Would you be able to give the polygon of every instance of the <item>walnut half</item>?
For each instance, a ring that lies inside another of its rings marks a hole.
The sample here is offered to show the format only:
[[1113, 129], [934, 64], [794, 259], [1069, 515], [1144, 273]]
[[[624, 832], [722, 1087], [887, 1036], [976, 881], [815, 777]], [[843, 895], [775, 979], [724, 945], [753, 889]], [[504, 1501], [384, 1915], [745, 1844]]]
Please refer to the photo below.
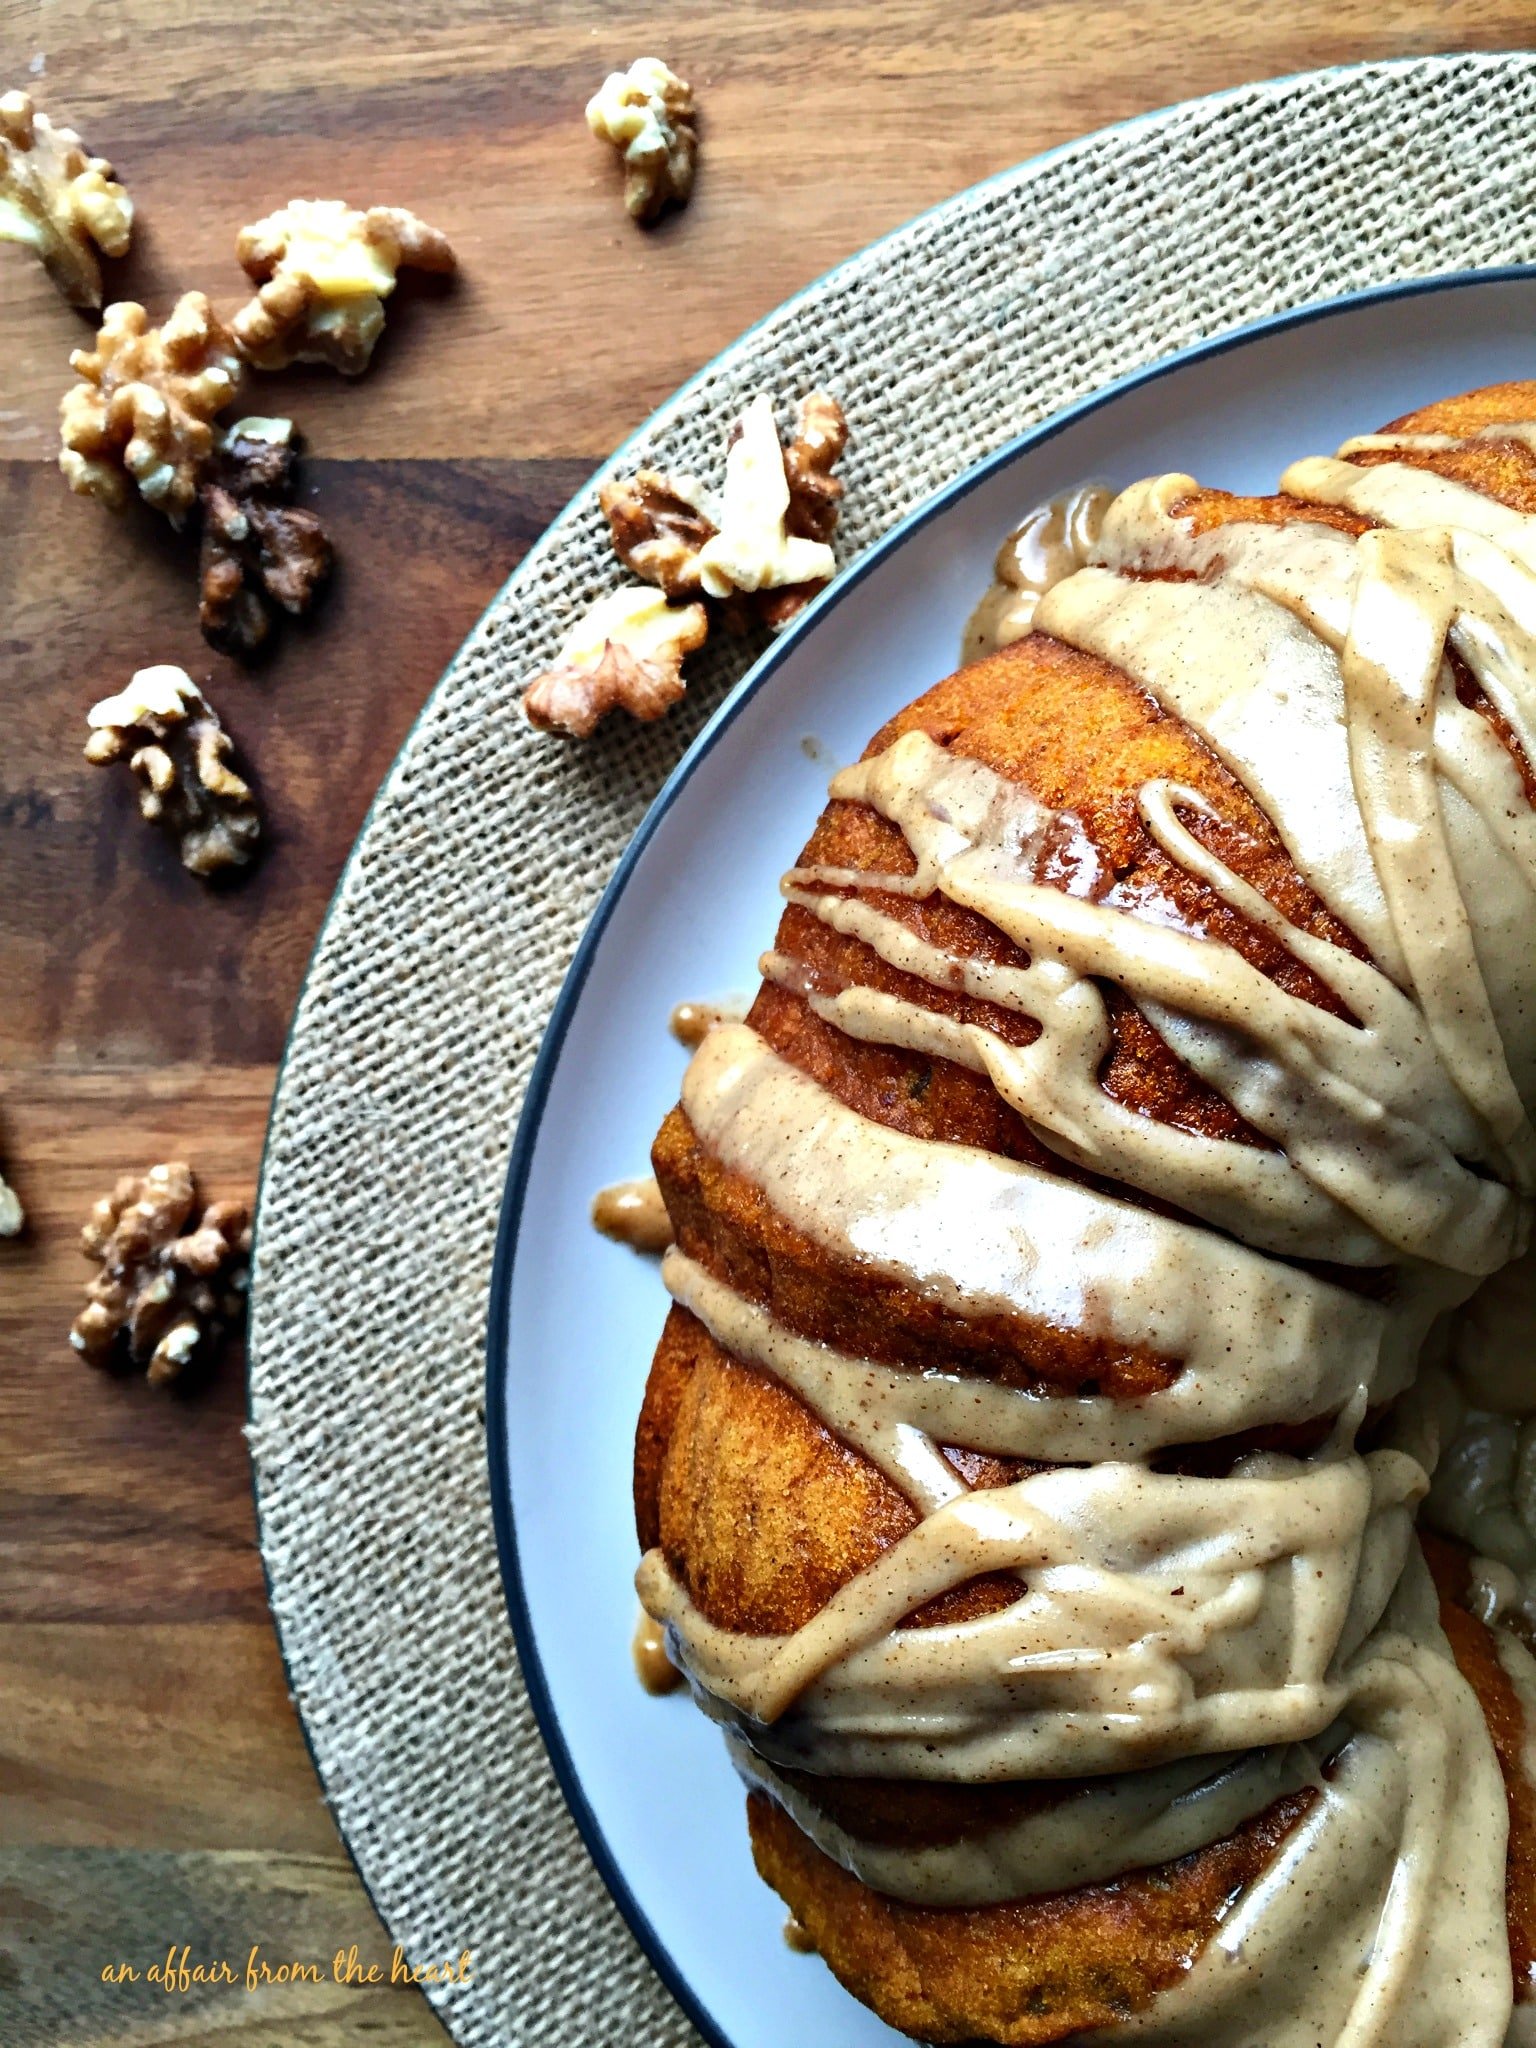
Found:
[[260, 836], [260, 819], [252, 789], [230, 766], [231, 742], [201, 691], [185, 672], [169, 664], [138, 670], [123, 693], [96, 703], [87, 716], [93, 732], [85, 750], [87, 760], [99, 765], [126, 757], [143, 785], [139, 800], [142, 816], [164, 827], [178, 842], [183, 865], [202, 878], [250, 862]]
[[61, 401], [61, 468], [72, 490], [119, 509], [126, 502], [130, 478], [144, 498], [180, 525], [192, 506], [215, 443], [214, 416], [237, 395], [245, 371], [228, 332], [202, 293], [189, 292], [180, 299], [162, 328], [150, 327], [143, 306], [125, 301], [107, 308], [93, 349], [74, 351], [69, 361], [82, 380]]
[[684, 206], [692, 192], [698, 151], [693, 88], [658, 58], [639, 58], [624, 72], [612, 72], [586, 106], [586, 120], [592, 133], [618, 150], [625, 168], [624, 204], [632, 218], [645, 223], [658, 217], [668, 205]]
[[568, 632], [551, 667], [531, 678], [523, 698], [524, 715], [537, 727], [585, 739], [609, 710], [620, 706], [642, 721], [657, 720], [685, 691], [681, 668], [684, 656], [704, 644], [708, 620], [702, 604], [671, 607], [655, 589], [629, 586], [598, 599]]
[[75, 131], [52, 123], [22, 90], [0, 94], [0, 238], [33, 248], [64, 298], [75, 307], [94, 309], [102, 304], [102, 281], [99, 256], [121, 257], [128, 252], [133, 222], [133, 203], [106, 160], [89, 156]]
[[240, 230], [237, 259], [260, 290], [231, 322], [235, 340], [246, 357], [261, 369], [276, 370], [297, 361], [329, 364], [347, 376], [365, 371], [385, 322], [383, 301], [395, 290], [398, 269], [408, 267], [445, 274], [456, 266], [448, 239], [404, 208], [374, 207], [362, 212], [336, 200], [295, 200], [263, 220]]
[[82, 1235], [82, 1251], [100, 1267], [87, 1288], [87, 1304], [71, 1327], [70, 1344], [93, 1365], [108, 1366], [117, 1355], [146, 1368], [149, 1383], [163, 1386], [180, 1378], [195, 1363], [204, 1363], [244, 1313], [251, 1239], [249, 1208], [243, 1201], [209, 1204], [193, 1224], [197, 1189], [189, 1166], [176, 1162], [152, 1166], [144, 1176], [126, 1176], [96, 1205]]
[[827, 393], [813, 392], [800, 403], [795, 438], [782, 444], [767, 395], [753, 398], [727, 446], [724, 491], [717, 497], [694, 477], [642, 469], [633, 478], [609, 480], [599, 491], [615, 549], [627, 568], [672, 596], [716, 601], [728, 626], [741, 631], [756, 618], [776, 630], [804, 607], [836, 570], [830, 541], [838, 520], [844, 485], [831, 471], [847, 445], [848, 431], [840, 406]]
[[297, 616], [309, 610], [331, 569], [333, 549], [317, 515], [293, 506], [297, 440], [291, 420], [251, 417], [236, 422], [222, 438], [200, 492], [200, 619], [205, 639], [219, 650], [248, 659], [267, 642], [278, 610]]

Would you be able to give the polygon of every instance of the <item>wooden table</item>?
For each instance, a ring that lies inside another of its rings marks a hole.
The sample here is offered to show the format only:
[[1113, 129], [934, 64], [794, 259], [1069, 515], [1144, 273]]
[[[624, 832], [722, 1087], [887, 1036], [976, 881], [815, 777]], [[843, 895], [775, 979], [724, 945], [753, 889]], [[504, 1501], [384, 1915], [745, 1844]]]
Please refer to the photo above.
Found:
[[[28, 1235], [0, 1249], [0, 2040], [57, 2043], [428, 2041], [441, 2031], [415, 1990], [335, 1986], [328, 1958], [354, 1940], [373, 1959], [389, 1952], [317, 1792], [268, 1620], [250, 1498], [239, 1359], [192, 1399], [92, 1373], [64, 1345], [84, 1277], [76, 1234], [92, 1200], [122, 1171], [185, 1155], [213, 1195], [252, 1190], [276, 1060], [320, 918], [372, 793], [427, 691], [499, 583], [596, 462], [686, 376], [780, 299], [881, 232], [999, 167], [1143, 108], [1336, 60], [1526, 42], [1531, 10], [1520, 0], [1400, 0], [1389, 24], [1369, 0], [1302, 0], [1283, 10], [1177, 0], [1154, 10], [1096, 0], [759, 0], [649, 12], [567, 0], [368, 1], [14, 0], [0, 7], [0, 86], [23, 83], [113, 160], [140, 207], [135, 251], [110, 286], [162, 313], [180, 288], [239, 303], [235, 229], [297, 194], [408, 204], [450, 235], [463, 264], [456, 289], [401, 293], [372, 373], [355, 385], [318, 370], [289, 373], [259, 402], [297, 415], [314, 453], [307, 475], [340, 551], [338, 583], [321, 617], [254, 676], [210, 656], [199, 637], [187, 556], [153, 514], [114, 516], [68, 495], [53, 463], [67, 352], [88, 335], [24, 251], [0, 246], [0, 635], [6, 690], [0, 776], [0, 1154], [28, 1209]], [[84, 711], [143, 663], [167, 659], [202, 675], [261, 781], [271, 826], [268, 858], [243, 888], [208, 894], [135, 814], [128, 775], [83, 762]], [[703, 107], [704, 163], [690, 210], [647, 235], [622, 215], [614, 160], [587, 135], [580, 109], [606, 69], [656, 51], [695, 81]], [[325, 1983], [177, 1994], [99, 1981], [111, 1962], [147, 1963], [181, 1943], [209, 1956], [324, 1959]]]

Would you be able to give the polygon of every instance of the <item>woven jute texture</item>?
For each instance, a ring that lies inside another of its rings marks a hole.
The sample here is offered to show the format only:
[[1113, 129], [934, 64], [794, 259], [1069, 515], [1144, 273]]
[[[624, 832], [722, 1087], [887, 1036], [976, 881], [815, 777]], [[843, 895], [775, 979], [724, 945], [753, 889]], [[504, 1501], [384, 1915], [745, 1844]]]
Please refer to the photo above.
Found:
[[[273, 1609], [326, 1794], [393, 1936], [420, 1959], [475, 1951], [475, 1982], [440, 1996], [445, 2020], [460, 2042], [662, 2047], [697, 2040], [624, 1930], [564, 1810], [530, 1713], [506, 1620], [489, 1511], [482, 1403], [486, 1301], [498, 1204], [518, 1106], [545, 1021], [586, 918], [651, 796], [748, 654], [718, 653], [676, 713], [655, 727], [615, 719], [584, 747], [534, 735], [513, 712], [519, 681], [551, 651], [564, 622], [616, 576], [590, 485], [503, 589], [435, 692], [382, 789], [337, 897], [301, 1001], [273, 1117], [259, 1220], [251, 1354], [251, 1439]], [[1030, 424], [1147, 361], [1277, 310], [1391, 279], [1529, 259], [1536, 57], [1414, 59], [1252, 86], [1089, 138], [963, 194], [840, 268], [750, 333], [653, 419], [622, 460], [708, 470], [743, 399], [762, 388], [786, 398], [823, 384], [843, 399], [853, 431], [840, 550], [848, 560], [916, 503]]]

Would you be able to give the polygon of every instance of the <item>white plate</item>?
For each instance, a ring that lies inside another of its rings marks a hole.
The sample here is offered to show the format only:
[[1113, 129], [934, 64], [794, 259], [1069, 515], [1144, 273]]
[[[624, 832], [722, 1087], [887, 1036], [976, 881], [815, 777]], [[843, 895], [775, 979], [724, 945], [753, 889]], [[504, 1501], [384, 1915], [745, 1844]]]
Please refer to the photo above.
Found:
[[753, 1872], [739, 1787], [717, 1733], [683, 1694], [657, 1701], [639, 1689], [630, 1661], [637, 1554], [631, 1506], [632, 1433], [666, 1301], [654, 1264], [596, 1236], [586, 1214], [599, 1185], [646, 1171], [650, 1141], [676, 1096], [685, 1056], [665, 1028], [676, 1001], [751, 989], [778, 916], [777, 881], [809, 835], [833, 767], [855, 757], [889, 715], [954, 668], [965, 616], [986, 586], [1000, 537], [1030, 505], [1089, 476], [1122, 484], [1170, 468], [1237, 491], [1271, 491], [1284, 466], [1445, 394], [1536, 373], [1536, 278], [1527, 270], [1397, 287], [1278, 318], [1141, 373], [1039, 428], [918, 510], [835, 584], [735, 690], [657, 799], [598, 908], [558, 1004], [532, 1078], [511, 1167], [492, 1295], [488, 1408], [493, 1502], [508, 1598], [528, 1688], [568, 1799], [599, 1868], [652, 1960], [706, 2036], [723, 2048], [887, 2048], [901, 2038], [843, 1992], [822, 1963], [783, 1944], [784, 1907]]

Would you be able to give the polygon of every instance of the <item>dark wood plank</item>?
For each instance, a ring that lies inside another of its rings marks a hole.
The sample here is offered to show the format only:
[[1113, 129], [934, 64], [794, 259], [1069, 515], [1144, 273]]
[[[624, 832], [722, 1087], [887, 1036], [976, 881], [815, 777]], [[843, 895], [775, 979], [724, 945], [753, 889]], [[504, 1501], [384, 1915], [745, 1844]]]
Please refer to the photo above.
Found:
[[[464, 258], [461, 290], [396, 320], [365, 391], [317, 374], [303, 412], [321, 447], [360, 454], [601, 453], [753, 320], [852, 250], [979, 178], [1061, 141], [1154, 106], [1311, 65], [1440, 49], [1524, 47], [1531, 19], [1523, 0], [1410, 0], [1386, 10], [1366, 0], [1301, 0], [1282, 8], [1241, 8], [1229, 0], [1173, 0], [1155, 13], [1114, 0], [871, 0], [699, 5], [665, 14], [575, 0], [454, 0], [454, 5], [332, 0], [319, 35], [310, 10], [286, 4], [243, 14], [230, 1], [54, 0], [46, 7], [11, 6], [0, 42], [0, 71], [16, 76], [41, 49], [47, 89], [130, 179], [143, 204], [144, 244], [120, 284], [157, 304], [190, 284], [233, 306], [242, 290], [232, 246], [238, 226], [299, 191], [409, 204], [449, 234]], [[620, 215], [613, 160], [586, 132], [581, 108], [606, 71], [655, 45], [697, 84], [706, 142], [695, 199], [684, 216], [642, 236]], [[11, 417], [0, 452], [43, 452], [76, 322], [24, 268], [22, 252], [4, 249], [0, 339]]]
[[[373, 791], [431, 686], [508, 571], [588, 472], [582, 462], [312, 462], [306, 501], [322, 513], [339, 549], [337, 583], [313, 621], [288, 630], [276, 659], [253, 673], [212, 654], [200, 637], [189, 549], [147, 510], [116, 517], [70, 495], [51, 468], [20, 462], [0, 464], [4, 530], [27, 536], [24, 548], [0, 550], [0, 615], [6, 671], [26, 710], [0, 755], [0, 937], [10, 994], [0, 1009], [0, 1063], [79, 1067], [197, 1061], [270, 1063], [277, 1058], [315, 932]], [[137, 818], [133, 777], [122, 767], [95, 768], [82, 759], [86, 710], [147, 661], [181, 662], [206, 688], [258, 780], [267, 816], [267, 850], [256, 873], [232, 889], [210, 890], [180, 868], [173, 846]], [[91, 571], [88, 603], [67, 595], [85, 560]]]

